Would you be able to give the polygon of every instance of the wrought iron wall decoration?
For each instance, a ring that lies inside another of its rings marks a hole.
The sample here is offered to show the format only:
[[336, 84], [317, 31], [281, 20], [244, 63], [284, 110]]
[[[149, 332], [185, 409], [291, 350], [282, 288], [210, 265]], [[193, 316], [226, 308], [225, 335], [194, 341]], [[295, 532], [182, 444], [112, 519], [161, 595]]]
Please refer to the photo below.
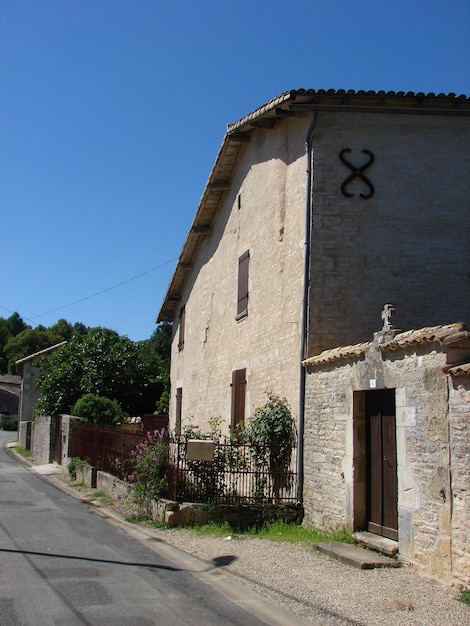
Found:
[[374, 187], [370, 180], [364, 175], [364, 171], [370, 167], [374, 163], [375, 158], [372, 152], [366, 149], [362, 149], [362, 153], [368, 156], [369, 160], [361, 166], [357, 167], [345, 159], [344, 154], [351, 153], [351, 149], [345, 147], [339, 154], [340, 161], [353, 173], [341, 184], [341, 191], [344, 196], [351, 197], [355, 194], [349, 192], [347, 188], [350, 183], [358, 177], [369, 189], [368, 193], [360, 193], [360, 196], [365, 199], [368, 199], [372, 197], [374, 193]]

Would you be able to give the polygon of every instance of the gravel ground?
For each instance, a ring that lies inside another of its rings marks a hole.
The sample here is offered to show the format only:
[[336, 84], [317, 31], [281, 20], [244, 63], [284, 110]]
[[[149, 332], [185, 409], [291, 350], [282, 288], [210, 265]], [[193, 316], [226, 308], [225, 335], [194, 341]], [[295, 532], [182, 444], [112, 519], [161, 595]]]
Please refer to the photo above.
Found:
[[[470, 606], [458, 601], [459, 590], [423, 576], [413, 567], [404, 564], [401, 568], [359, 570], [317, 552], [313, 546], [298, 543], [278, 542], [233, 534], [228, 538], [197, 534], [187, 529], [156, 529], [140, 521], [130, 525], [134, 528], [141, 525], [157, 538], [214, 567], [223, 568], [225, 574], [232, 576], [240, 583], [278, 603], [303, 619], [322, 626], [354, 625], [373, 626], [377, 625], [456, 626], [470, 626]], [[48, 478], [73, 495], [90, 504], [95, 491], [72, 485], [67, 477], [62, 474]], [[114, 502], [109, 507], [95, 501], [95, 505], [124, 521], [125, 510], [124, 503]]]
[[470, 607], [457, 600], [458, 590], [427, 579], [421, 576], [409, 566], [399, 568], [368, 570], [359, 570], [316, 552], [315, 548], [293, 543], [283, 543], [241, 536], [232, 536], [231, 540], [209, 536], [201, 536], [183, 529], [158, 530], [151, 530], [158, 538], [207, 563], [221, 567], [240, 582], [279, 603], [294, 613], [315, 624], [336, 625], [378, 625], [461, 626], [470, 625]]

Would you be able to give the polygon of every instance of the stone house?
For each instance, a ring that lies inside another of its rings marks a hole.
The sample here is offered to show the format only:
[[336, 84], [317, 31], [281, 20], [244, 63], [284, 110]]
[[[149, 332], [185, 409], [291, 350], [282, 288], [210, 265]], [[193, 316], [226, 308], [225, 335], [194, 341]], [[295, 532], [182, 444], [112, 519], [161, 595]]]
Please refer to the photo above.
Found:
[[345, 525], [354, 531], [364, 530], [396, 540], [401, 556], [446, 581], [470, 586], [470, 329], [463, 324], [458, 323], [402, 332], [386, 329], [376, 333], [372, 341], [327, 350], [306, 360], [307, 376], [306, 390], [304, 506], [307, 521], [320, 528]]
[[0, 375], [0, 416], [9, 416], [18, 415], [19, 402], [21, 385], [21, 379], [19, 376], [11, 375]]
[[[156, 320], [172, 322], [170, 426], [178, 431], [186, 419], [204, 427], [212, 416], [224, 419], [228, 429], [248, 420], [256, 407], [265, 404], [267, 391], [286, 398], [298, 423], [297, 500], [304, 505], [307, 525], [347, 524], [350, 528], [384, 534], [389, 520], [369, 525], [369, 482], [365, 453], [366, 403], [381, 402], [397, 419], [384, 437], [398, 454], [395, 492], [399, 494], [392, 541], [398, 542], [401, 554], [433, 572], [443, 567], [444, 577], [466, 580], [468, 529], [459, 519], [468, 515], [468, 464], [468, 429], [465, 420], [468, 402], [468, 374], [465, 367], [443, 374], [448, 339], [425, 341], [430, 353], [422, 353], [419, 330], [412, 348], [407, 346], [401, 357], [392, 348], [401, 336], [390, 337], [387, 350], [371, 341], [383, 308], [385, 336], [394, 335], [385, 303], [395, 305], [401, 329], [426, 329], [456, 337], [455, 320], [470, 321], [470, 179], [470, 99], [466, 96], [381, 92], [295, 90], [280, 95], [233, 124], [229, 124]], [[343, 387], [334, 379], [338, 369], [333, 363], [315, 365], [317, 356], [342, 349], [337, 346], [361, 346], [370, 361], [377, 360], [377, 374], [364, 370], [356, 387], [350, 362], [343, 366]], [[400, 364], [417, 373], [409, 389]], [[322, 451], [319, 437], [331, 437], [331, 446]], [[452, 421], [454, 433], [445, 440], [445, 424]], [[429, 424], [421, 414], [435, 405]], [[413, 440], [413, 418], [421, 428]], [[388, 379], [381, 373], [386, 354]], [[433, 488], [423, 489], [427, 479]]]
[[56, 350], [67, 342], [61, 342], [38, 352], [27, 356], [15, 362], [16, 370], [21, 377], [21, 391], [19, 407], [18, 436], [19, 445], [26, 449], [30, 449], [32, 430], [33, 412], [34, 406], [39, 398], [40, 394], [40, 389], [36, 387], [35, 381], [40, 371], [37, 362], [40, 358]]
[[173, 322], [171, 369], [170, 427], [178, 430], [185, 418], [203, 426], [212, 417], [223, 417], [228, 427], [247, 420], [256, 407], [264, 404], [268, 390], [287, 399], [299, 422], [303, 422], [305, 373], [300, 361], [334, 347], [368, 340], [377, 327], [376, 319], [385, 302], [392, 302], [400, 312], [402, 328], [416, 328], [470, 319], [470, 225], [468, 168], [470, 164], [470, 98], [465, 96], [403, 93], [297, 90], [284, 93], [233, 124], [229, 124], [156, 320]]

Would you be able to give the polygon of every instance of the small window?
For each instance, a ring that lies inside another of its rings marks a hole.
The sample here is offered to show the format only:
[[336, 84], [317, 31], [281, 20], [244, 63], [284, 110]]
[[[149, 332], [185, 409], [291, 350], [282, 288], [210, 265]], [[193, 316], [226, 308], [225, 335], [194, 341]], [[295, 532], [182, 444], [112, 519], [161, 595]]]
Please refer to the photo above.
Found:
[[185, 324], [185, 307], [180, 308], [179, 319], [179, 326], [178, 347], [178, 351], [182, 351], [184, 347]]
[[176, 420], [175, 427], [175, 431], [177, 435], [181, 434], [182, 411], [182, 395], [183, 389], [180, 387], [176, 389], [176, 410], [175, 414]]
[[238, 286], [237, 309], [237, 319], [240, 319], [244, 317], [248, 314], [248, 294], [249, 272], [249, 257], [250, 259], [249, 251], [247, 251], [239, 258], [238, 273]]
[[241, 369], [232, 371], [232, 382], [231, 386], [232, 398], [231, 427], [233, 430], [239, 423], [244, 424], [245, 420], [245, 408], [246, 386], [246, 369]]

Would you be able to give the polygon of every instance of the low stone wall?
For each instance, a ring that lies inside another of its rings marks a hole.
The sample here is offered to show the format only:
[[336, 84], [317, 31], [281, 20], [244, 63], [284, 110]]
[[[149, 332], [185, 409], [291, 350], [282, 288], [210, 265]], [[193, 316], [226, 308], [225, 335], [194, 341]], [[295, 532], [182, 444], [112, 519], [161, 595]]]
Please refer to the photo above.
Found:
[[[226, 522], [234, 526], [245, 528], [260, 525], [266, 522], [280, 519], [288, 523], [301, 524], [303, 519], [303, 509], [292, 503], [265, 506], [249, 504], [233, 505], [211, 505], [196, 503], [181, 503], [164, 499], [160, 499], [152, 503], [150, 515], [154, 521], [164, 522], [172, 526], [187, 526], [202, 525], [210, 521], [221, 523]], [[108, 473], [101, 471], [96, 471], [96, 489], [117, 500], [122, 500], [130, 495], [131, 489], [127, 483]], [[77, 475], [77, 480], [93, 487], [92, 478], [94, 469], [86, 465]], [[138, 508], [128, 501], [129, 508]], [[143, 511], [135, 511], [139, 513]]]

